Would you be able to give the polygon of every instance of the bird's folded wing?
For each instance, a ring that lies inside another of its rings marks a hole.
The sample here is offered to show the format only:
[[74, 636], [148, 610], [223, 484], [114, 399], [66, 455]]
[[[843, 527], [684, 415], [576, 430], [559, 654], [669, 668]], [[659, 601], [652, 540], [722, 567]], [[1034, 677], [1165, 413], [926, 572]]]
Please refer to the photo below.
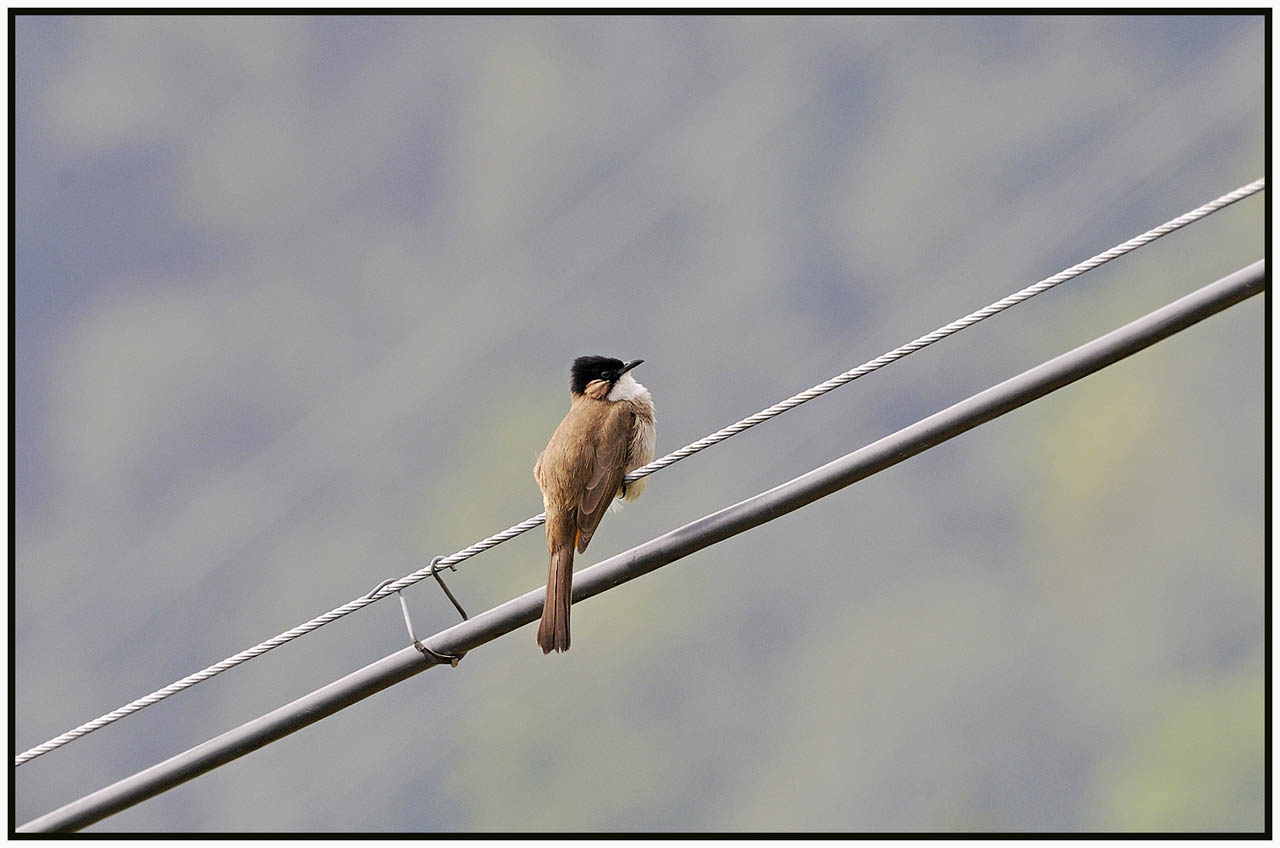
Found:
[[622, 404], [617, 404], [618, 409], [608, 417], [604, 424], [596, 433], [591, 471], [580, 498], [577, 513], [577, 523], [579, 534], [577, 549], [579, 553], [584, 552], [610, 503], [619, 491], [624, 473], [634, 414]]

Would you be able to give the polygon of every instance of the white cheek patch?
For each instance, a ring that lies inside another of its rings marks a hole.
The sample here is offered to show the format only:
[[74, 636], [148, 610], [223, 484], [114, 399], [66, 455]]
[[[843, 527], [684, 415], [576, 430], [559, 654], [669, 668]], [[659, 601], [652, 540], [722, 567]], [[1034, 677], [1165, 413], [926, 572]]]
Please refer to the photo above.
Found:
[[630, 373], [626, 373], [617, 381], [607, 396], [607, 400], [611, 402], [634, 399], [647, 392], [646, 388], [634, 379]]

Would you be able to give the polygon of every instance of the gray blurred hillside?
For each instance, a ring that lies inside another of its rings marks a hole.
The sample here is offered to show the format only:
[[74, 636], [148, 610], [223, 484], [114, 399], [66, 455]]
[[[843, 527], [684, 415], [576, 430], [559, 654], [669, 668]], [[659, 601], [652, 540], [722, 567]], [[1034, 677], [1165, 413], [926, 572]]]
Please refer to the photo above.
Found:
[[[646, 358], [637, 373], [659, 404], [658, 452], [668, 452], [1263, 175], [1263, 16], [1067, 17], [18, 17], [15, 30], [15, 726], [21, 751], [541, 511], [531, 465], [567, 406], [567, 364], [584, 352]], [[544, 659], [529, 627], [89, 829], [115, 831], [1259, 831], [1263, 825], [1263, 301], [1255, 298], [1116, 366], [798, 512], [575, 607], [573, 651]], [[643, 499], [606, 519], [579, 568], [802, 473], [1155, 308], [1263, 256], [1263, 194], [654, 476]], [[21, 767], [15, 774], [18, 824], [238, 725], [405, 645], [397, 603], [386, 600]], [[482, 610], [541, 584], [547, 564], [540, 530], [467, 562], [449, 582], [469, 610]], [[448, 627], [457, 616], [430, 581], [406, 591], [420, 633]]]

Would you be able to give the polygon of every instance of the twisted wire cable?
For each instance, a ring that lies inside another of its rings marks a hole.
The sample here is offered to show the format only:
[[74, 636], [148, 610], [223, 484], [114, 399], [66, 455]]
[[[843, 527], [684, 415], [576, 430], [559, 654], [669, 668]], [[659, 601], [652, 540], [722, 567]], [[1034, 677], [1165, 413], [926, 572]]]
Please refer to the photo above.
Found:
[[1164, 224], [952, 322], [863, 364], [739, 421], [633, 471], [624, 478], [628, 483], [654, 472], [865, 375], [1071, 279], [1136, 249], [1257, 192], [1265, 188], [1265, 179], [1259, 179]]
[[[628, 483], [642, 478], [876, 370], [1071, 279], [1156, 240], [1264, 189], [1266, 179], [1258, 179], [1142, 234], [937, 329], [880, 356], [739, 421], [633, 471], [623, 479]], [[17, 755], [14, 766], [22, 764], [255, 657], [418, 582], [442, 568], [451, 567], [543, 524], [546, 513], [540, 513], [414, 572], [254, 646]]]

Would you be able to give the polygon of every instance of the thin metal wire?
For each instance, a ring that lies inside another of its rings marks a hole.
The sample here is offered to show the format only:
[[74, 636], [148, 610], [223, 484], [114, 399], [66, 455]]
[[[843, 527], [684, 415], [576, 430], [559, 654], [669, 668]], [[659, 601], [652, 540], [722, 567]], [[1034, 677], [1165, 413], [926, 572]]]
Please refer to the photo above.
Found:
[[632, 482], [702, 450], [895, 361], [1071, 279], [1123, 255], [1259, 191], [1265, 187], [1265, 179], [1259, 179], [1147, 232], [948, 324], [865, 363], [720, 430], [633, 471], [624, 478], [625, 482]]
[[[633, 482], [874, 371], [1073, 278], [1154, 241], [1264, 189], [1265, 178], [1254, 181], [1091, 258], [1025, 288], [882, 355], [692, 443], [627, 474], [623, 481]], [[431, 576], [436, 569], [453, 566], [545, 523], [545, 513], [540, 513], [444, 558], [437, 558], [426, 566], [395, 581], [386, 582], [375, 591], [347, 603], [265, 641], [47, 741], [14, 757], [17, 766], [262, 654]]]
[[[882, 438], [768, 490], [707, 515], [586, 568], [574, 576], [575, 593], [579, 602], [612, 590], [636, 578], [820, 500], [1117, 363], [1265, 290], [1266, 261], [1258, 261], [1076, 348], [988, 388]], [[60, 807], [17, 828], [17, 833], [59, 833], [79, 830], [158, 795], [351, 706], [369, 696], [439, 664], [454, 664], [454, 658], [488, 643], [538, 618], [544, 591], [536, 588], [430, 637], [426, 642], [458, 653], [451, 655], [427, 648], [409, 629], [414, 643], [291, 702], [183, 752]]]

